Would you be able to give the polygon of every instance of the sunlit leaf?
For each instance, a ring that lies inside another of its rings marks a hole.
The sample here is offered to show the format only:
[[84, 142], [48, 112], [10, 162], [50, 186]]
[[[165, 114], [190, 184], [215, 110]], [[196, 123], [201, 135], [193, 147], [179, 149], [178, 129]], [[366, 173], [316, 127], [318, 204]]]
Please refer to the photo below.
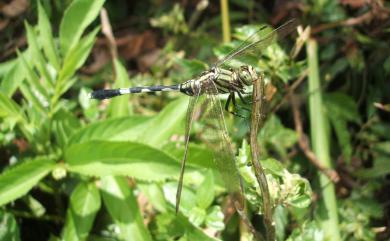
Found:
[[13, 215], [5, 211], [1, 210], [0, 213], [0, 240], [15, 241], [19, 241], [20, 239], [20, 233], [17, 221]]
[[206, 209], [210, 206], [213, 201], [214, 197], [214, 178], [212, 172], [209, 170], [205, 176], [205, 179], [197, 190], [196, 195], [197, 206], [201, 208], [202, 209]]
[[135, 196], [124, 178], [116, 177], [112, 177], [108, 177], [102, 178], [101, 183], [101, 190], [104, 203], [107, 210], [110, 215], [115, 222], [118, 226], [119, 230], [118, 238], [121, 240], [152, 240], [150, 234], [144, 225], [143, 220], [137, 202], [136, 196]]
[[27, 161], [22, 164], [12, 168], [12, 169], [2, 173], [0, 176], [0, 206], [10, 202], [24, 195], [40, 181], [44, 177], [51, 171], [54, 166], [54, 162], [46, 159], [38, 159], [31, 161]]
[[132, 142], [92, 141], [70, 146], [65, 153], [65, 160], [68, 165], [70, 171], [76, 172], [85, 175], [96, 176], [119, 175], [124, 175], [143, 180], [162, 180], [168, 178], [176, 177], [179, 173], [179, 162], [163, 152], [143, 144]]
[[[119, 96], [115, 98], [111, 101], [109, 109], [110, 117], [120, 117], [130, 115], [129, 103], [128, 99], [130, 98], [126, 95], [123, 96]], [[130, 87], [129, 84], [130, 83], [127, 71], [123, 65], [122, 65], [118, 59], [114, 59], [114, 65], [116, 76], [116, 78], [114, 88], [126, 88]]]
[[105, 1], [103, 0], [90, 1], [88, 0], [74, 0], [66, 10], [62, 19], [59, 32], [60, 37], [60, 41], [61, 51], [63, 56], [68, 56], [70, 50], [76, 46], [80, 39], [87, 26], [91, 24], [95, 19], [98, 15], [101, 8]]
[[82, 182], [74, 189], [70, 198], [70, 206], [68, 209], [67, 213], [65, 226], [62, 235], [64, 240], [85, 240], [88, 236], [93, 224], [96, 215], [99, 210], [101, 205], [101, 201], [99, 192], [94, 183], [87, 184]]
[[38, 20], [39, 38], [41, 42], [43, 49], [44, 52], [50, 63], [57, 71], [60, 69], [60, 65], [58, 55], [56, 48], [54, 44], [54, 38], [53, 40], [52, 30], [49, 19], [48, 18], [43, 7], [40, 2], [39, 0], [38, 3]]
[[82, 66], [87, 58], [92, 48], [96, 35], [100, 29], [97, 27], [87, 35], [76, 43], [66, 54], [64, 60], [63, 67], [60, 72], [59, 77], [59, 81], [64, 81], [73, 76], [76, 70]]

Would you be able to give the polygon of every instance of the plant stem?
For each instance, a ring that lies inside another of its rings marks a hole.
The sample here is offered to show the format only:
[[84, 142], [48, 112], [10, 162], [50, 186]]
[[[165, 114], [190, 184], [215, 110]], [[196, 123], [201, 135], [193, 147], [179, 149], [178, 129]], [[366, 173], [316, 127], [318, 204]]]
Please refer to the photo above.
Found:
[[230, 27], [229, 14], [229, 10], [228, 1], [226, 0], [220, 0], [221, 7], [222, 21], [223, 38], [223, 42], [226, 43], [230, 42], [231, 38]]
[[[318, 64], [317, 48], [317, 44], [315, 40], [312, 39], [308, 40], [306, 48], [307, 52], [309, 69], [309, 93], [314, 93], [309, 96], [309, 107], [310, 123], [312, 144], [312, 148], [318, 159], [321, 160], [323, 166], [327, 168], [331, 168], [331, 161], [329, 149], [329, 136], [327, 132], [327, 119], [322, 108], [322, 98], [320, 85], [320, 80]], [[319, 180], [320, 180], [322, 199], [320, 199], [319, 214], [320, 221], [325, 234], [325, 240], [332, 240], [336, 241], [341, 240], [339, 231], [336, 199], [334, 186], [327, 176], [320, 171], [318, 171]]]
[[261, 76], [253, 82], [253, 100], [251, 121], [250, 134], [251, 159], [257, 181], [261, 191], [263, 199], [263, 203], [264, 223], [266, 230], [266, 240], [271, 241], [275, 241], [275, 227], [273, 224], [273, 217], [272, 204], [268, 188], [267, 180], [263, 169], [260, 162], [260, 152], [257, 140], [258, 131], [262, 126], [264, 122], [265, 116], [264, 111], [265, 99], [265, 92], [264, 81], [262, 76]]

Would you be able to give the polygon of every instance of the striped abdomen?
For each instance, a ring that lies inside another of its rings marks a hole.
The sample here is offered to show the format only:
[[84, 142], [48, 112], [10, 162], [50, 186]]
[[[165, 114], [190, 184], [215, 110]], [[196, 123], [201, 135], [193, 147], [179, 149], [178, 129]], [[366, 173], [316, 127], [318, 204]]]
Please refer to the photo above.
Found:
[[106, 99], [121, 95], [135, 93], [160, 92], [158, 91], [179, 91], [179, 85], [173, 85], [171, 86], [160, 86], [140, 87], [125, 88], [115, 89], [109, 89], [99, 90], [95, 91], [90, 94], [90, 98], [94, 99], [98, 99], [103, 100], [101, 99]]

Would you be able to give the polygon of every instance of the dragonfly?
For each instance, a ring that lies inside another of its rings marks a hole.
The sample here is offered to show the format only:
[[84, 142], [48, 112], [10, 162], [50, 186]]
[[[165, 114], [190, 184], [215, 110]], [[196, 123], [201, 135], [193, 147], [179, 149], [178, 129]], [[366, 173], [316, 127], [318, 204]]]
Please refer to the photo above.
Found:
[[174, 91], [180, 92], [190, 97], [185, 120], [184, 153], [181, 163], [180, 175], [176, 195], [176, 214], [179, 210], [181, 194], [183, 186], [183, 180], [188, 152], [190, 132], [194, 117], [194, 113], [195, 107], [201, 96], [206, 96], [204, 106], [206, 106], [205, 115], [213, 127], [210, 128], [216, 138], [213, 139], [214, 146], [213, 150], [214, 162], [225, 184], [226, 189], [231, 195], [236, 209], [244, 210], [244, 198], [242, 181], [235, 163], [235, 156], [231, 141], [230, 141], [225, 123], [224, 114], [218, 95], [228, 94], [224, 108], [229, 113], [236, 114], [237, 103], [236, 98], [238, 97], [243, 103], [247, 103], [242, 96], [246, 94], [246, 88], [252, 86], [253, 82], [260, 77], [252, 65], [242, 65], [236, 68], [228, 67], [228, 63], [233, 59], [250, 54], [259, 56], [265, 48], [286, 36], [296, 29], [297, 25], [297, 21], [292, 19], [267, 34], [260, 36], [266, 26], [260, 28], [240, 45], [214, 64], [208, 70], [201, 73], [194, 78], [179, 84], [167, 86], [162, 85], [126, 88], [97, 90], [90, 93], [90, 98], [102, 100], [128, 94], [157, 92]]

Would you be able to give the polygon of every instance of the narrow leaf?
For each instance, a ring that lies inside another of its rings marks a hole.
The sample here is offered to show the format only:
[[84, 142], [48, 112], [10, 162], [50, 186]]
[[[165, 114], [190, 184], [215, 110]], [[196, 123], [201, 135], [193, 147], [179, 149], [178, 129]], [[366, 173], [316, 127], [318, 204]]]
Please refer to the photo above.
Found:
[[4, 92], [8, 97], [11, 97], [14, 93], [18, 87], [21, 82], [25, 79], [25, 73], [22, 69], [22, 67], [19, 61], [13, 61], [15, 62], [12, 66], [10, 70], [8, 70], [6, 75], [4, 77], [0, 84], [0, 90]]
[[41, 100], [42, 104], [48, 100], [48, 93], [46, 89], [44, 88], [40, 82], [39, 77], [34, 71], [33, 69], [27, 61], [28, 60], [24, 57], [26, 53], [21, 53], [17, 51], [18, 56], [21, 64], [23, 68], [24, 72], [26, 72], [26, 78], [31, 86], [31, 88], [35, 90], [34, 93]]
[[[120, 96], [116, 98], [115, 98], [111, 101], [110, 106], [109, 112], [110, 117], [118, 117], [125, 116], [129, 115], [129, 109], [128, 96], [124, 95], [126, 96]], [[128, 87], [129, 83], [130, 83], [127, 72], [125, 68], [120, 62], [118, 59], [114, 59], [114, 64], [115, 74], [116, 72], [115, 88], [123, 88]]]
[[101, 8], [105, 0], [97, 0], [93, 1], [87, 0], [74, 0], [65, 11], [63, 18], [60, 25], [60, 29], [59, 33], [60, 37], [60, 44], [63, 57], [64, 56], [68, 55], [68, 51], [76, 46], [80, 39], [87, 26], [91, 24], [95, 19], [98, 15]]
[[52, 34], [52, 30], [50, 22], [46, 14], [44, 9], [41, 4], [39, 0], [38, 2], [38, 21], [39, 35], [39, 39], [42, 45], [43, 49], [44, 52], [51, 65], [52, 65], [58, 72], [60, 68], [60, 64], [57, 52], [54, 43], [54, 39]]
[[59, 89], [62, 89], [62, 82], [72, 77], [76, 70], [82, 66], [87, 58], [91, 50], [94, 43], [95, 37], [99, 30], [99, 28], [95, 28], [94, 30], [78, 42], [68, 51], [66, 55], [64, 60], [63, 67], [60, 72], [59, 76], [59, 80], [61, 84]]
[[46, 68], [46, 62], [43, 56], [42, 55], [34, 29], [26, 22], [25, 21], [25, 26], [27, 34], [27, 39], [32, 61], [32, 62], [36, 67], [43, 78], [44, 86], [45, 84], [46, 88], [54, 86], [51, 77], [48, 72]]

